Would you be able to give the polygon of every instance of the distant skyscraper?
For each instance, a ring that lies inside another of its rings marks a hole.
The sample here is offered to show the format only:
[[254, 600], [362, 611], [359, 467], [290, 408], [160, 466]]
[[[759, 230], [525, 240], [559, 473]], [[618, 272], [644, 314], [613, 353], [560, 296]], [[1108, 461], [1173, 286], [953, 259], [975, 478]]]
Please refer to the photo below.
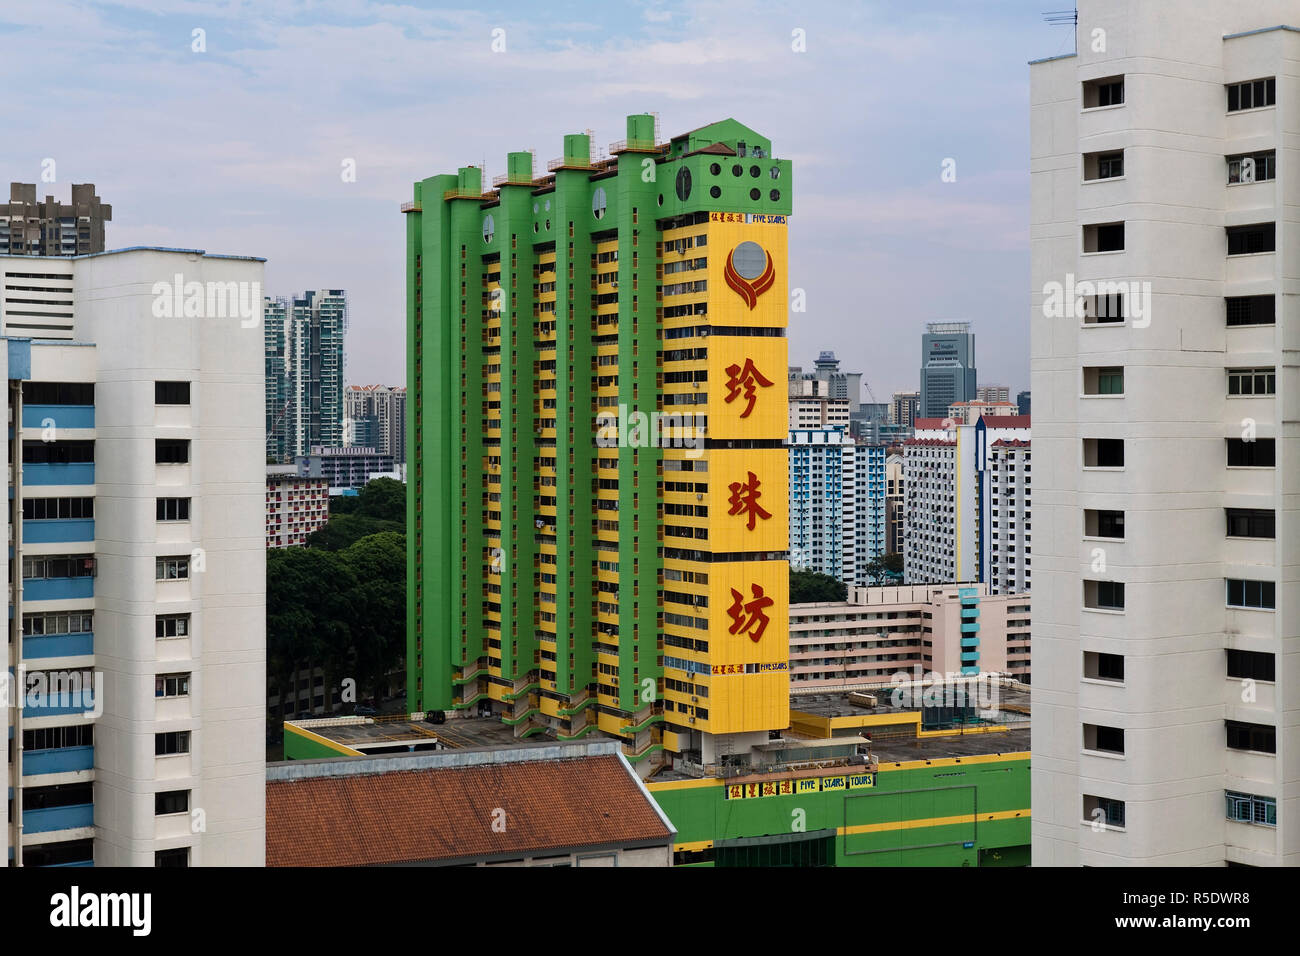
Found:
[[347, 326], [347, 302], [345, 290], [308, 291], [291, 299], [268, 297], [265, 304], [266, 449], [268, 459], [285, 464], [298, 455], [306, 455], [312, 446], [340, 447], [344, 442], [344, 402], [343, 398], [344, 338]]
[[851, 585], [865, 583], [866, 563], [886, 550], [885, 448], [856, 442], [840, 428], [822, 429], [791, 429], [789, 437], [791, 565], [797, 570], [811, 570], [837, 578]]
[[35, 184], [11, 183], [9, 203], [0, 205], [0, 255], [69, 256], [102, 252], [105, 248], [104, 223], [112, 219], [112, 206], [101, 203], [93, 184], [72, 184], [71, 189], [71, 204], [63, 204], [48, 194], [43, 202], [37, 202]]
[[353, 425], [348, 445], [373, 446], [382, 454], [391, 456], [397, 464], [405, 462], [406, 388], [377, 385], [355, 386], [347, 386], [345, 394], [345, 419]]
[[929, 323], [922, 340], [922, 365], [920, 373], [921, 416], [933, 418], [943, 418], [953, 403], [973, 400], [976, 396], [975, 341], [968, 322]]
[[1021, 415], [1031, 415], [1031, 394], [1030, 390], [1025, 390], [1018, 393], [1017, 399], [1018, 413]]

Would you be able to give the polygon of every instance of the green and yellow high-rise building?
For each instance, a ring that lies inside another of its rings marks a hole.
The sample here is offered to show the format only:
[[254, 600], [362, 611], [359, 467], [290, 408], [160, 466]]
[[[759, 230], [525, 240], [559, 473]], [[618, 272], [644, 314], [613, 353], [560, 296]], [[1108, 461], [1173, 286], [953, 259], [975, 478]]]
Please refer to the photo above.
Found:
[[711, 765], [789, 726], [787, 410], [787, 220], [792, 204], [791, 162], [773, 158], [769, 140], [731, 119], [659, 143], [653, 115], [633, 115], [609, 159], [594, 160], [588, 135], [565, 135], [563, 156], [535, 170], [531, 152], [512, 152], [490, 191], [475, 166], [416, 182], [408, 213], [408, 704], [411, 711], [492, 709], [522, 737], [543, 732], [568, 740], [596, 731], [622, 737], [629, 758], [638, 762], [666, 751]]

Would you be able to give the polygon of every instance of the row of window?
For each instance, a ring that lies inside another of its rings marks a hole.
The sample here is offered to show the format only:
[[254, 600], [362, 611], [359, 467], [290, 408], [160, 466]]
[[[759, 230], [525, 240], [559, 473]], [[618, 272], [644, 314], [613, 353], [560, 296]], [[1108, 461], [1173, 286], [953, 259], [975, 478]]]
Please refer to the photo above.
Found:
[[[1225, 297], [1225, 321], [1228, 326], [1275, 325], [1275, 296], [1271, 294]], [[1107, 292], [1084, 297], [1084, 324], [1107, 324], [1124, 322], [1128, 317], [1125, 307], [1125, 297], [1123, 292]]]
[[[1276, 252], [1276, 223], [1270, 222], [1225, 227], [1227, 255], [1234, 256]], [[1083, 250], [1084, 254], [1120, 252], [1125, 251], [1125, 222], [1120, 222], [1086, 224], [1082, 226], [1083, 240]]]
[[[1227, 183], [1231, 185], [1275, 180], [1277, 176], [1276, 150], [1265, 150], [1252, 153], [1225, 156], [1227, 171]], [[1083, 157], [1083, 178], [1088, 183], [1125, 176], [1124, 151], [1085, 153]]]
[[[1277, 826], [1277, 805], [1276, 798], [1229, 791], [1225, 791], [1225, 817], [1230, 821]], [[1084, 794], [1083, 801], [1085, 822], [1103, 821], [1108, 826], [1119, 828], [1125, 827], [1125, 802], [1120, 800]]]
[[[1235, 679], [1274, 682], [1276, 671], [1274, 653], [1260, 652], [1226, 648], [1226, 678]], [[1083, 673], [1085, 678], [1123, 683], [1125, 674], [1125, 659], [1123, 655], [1097, 652], [1084, 652]]]
[[[1227, 112], [1232, 112], [1276, 106], [1276, 78], [1268, 77], [1225, 85]], [[1125, 78], [1121, 75], [1090, 80], [1082, 82], [1082, 107], [1086, 109], [1123, 105], [1125, 101]]]
[[[1231, 467], [1276, 467], [1276, 439], [1261, 439], [1252, 440], [1240, 439], [1226, 439], [1227, 465]], [[1085, 468], [1123, 468], [1125, 464], [1125, 439], [1083, 439], [1083, 464]]]
[[[1235, 579], [1225, 579], [1226, 606], [1231, 608], [1276, 610], [1276, 583], [1271, 581]], [[1084, 608], [1098, 610], [1121, 611], [1125, 609], [1125, 582], [1090, 580], [1083, 580]]]

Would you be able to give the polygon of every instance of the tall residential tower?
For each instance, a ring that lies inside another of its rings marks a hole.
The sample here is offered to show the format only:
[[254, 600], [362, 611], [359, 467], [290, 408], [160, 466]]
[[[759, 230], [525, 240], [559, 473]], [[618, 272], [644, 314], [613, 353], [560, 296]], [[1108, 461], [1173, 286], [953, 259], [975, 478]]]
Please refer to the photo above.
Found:
[[1036, 865], [1296, 866], [1300, 860], [1300, 641], [1300, 558], [1296, 442], [1300, 421], [1300, 285], [1300, 10], [1294, 0], [1160, 4], [1081, 0], [1078, 53], [1032, 65], [1032, 379], [1037, 477], [1034, 626], [1033, 860]]
[[709, 763], [762, 742], [788, 724], [787, 397], [781, 374], [787, 367], [786, 219], [791, 209], [791, 163], [773, 158], [770, 140], [729, 118], [659, 143], [653, 115], [633, 115], [609, 159], [594, 160], [589, 135], [565, 135], [563, 155], [538, 171], [529, 152], [509, 153], [506, 172], [488, 190], [475, 166], [418, 182], [407, 206], [409, 437], [408, 699], [411, 710], [490, 709], [523, 736], [539, 732], [570, 740], [595, 728], [622, 739], [627, 756], [643, 768], [671, 753]]

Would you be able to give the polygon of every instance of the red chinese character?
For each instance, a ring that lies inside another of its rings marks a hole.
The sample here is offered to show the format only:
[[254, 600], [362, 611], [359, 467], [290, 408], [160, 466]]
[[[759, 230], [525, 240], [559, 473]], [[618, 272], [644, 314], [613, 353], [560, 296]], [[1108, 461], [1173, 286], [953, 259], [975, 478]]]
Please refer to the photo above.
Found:
[[733, 516], [743, 513], [748, 515], [747, 528], [751, 531], [755, 529], [756, 518], [768, 519], [772, 516], [756, 502], [761, 495], [759, 488], [761, 483], [750, 470], [747, 482], [734, 482], [729, 485], [731, 495], [729, 499], [730, 509], [728, 514]]
[[752, 411], [756, 398], [756, 386], [771, 387], [773, 382], [765, 378], [757, 369], [751, 359], [746, 358], [743, 367], [734, 363], [725, 369], [728, 376], [726, 385], [728, 392], [724, 400], [727, 404], [733, 402], [738, 396], [743, 388], [748, 407], [740, 414], [741, 418], [748, 417]]
[[764, 609], [774, 604], [773, 599], [765, 596], [761, 585], [751, 584], [751, 590], [754, 600], [745, 603], [742, 593], [733, 588], [730, 589], [734, 601], [727, 612], [734, 622], [729, 629], [730, 634], [747, 633], [753, 642], [759, 641], [769, 622], [768, 616], [764, 613]]

